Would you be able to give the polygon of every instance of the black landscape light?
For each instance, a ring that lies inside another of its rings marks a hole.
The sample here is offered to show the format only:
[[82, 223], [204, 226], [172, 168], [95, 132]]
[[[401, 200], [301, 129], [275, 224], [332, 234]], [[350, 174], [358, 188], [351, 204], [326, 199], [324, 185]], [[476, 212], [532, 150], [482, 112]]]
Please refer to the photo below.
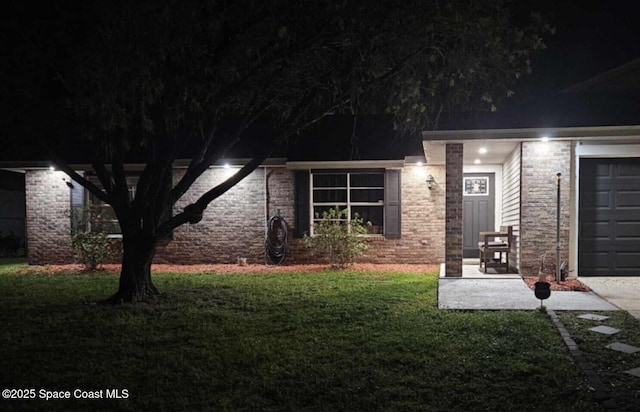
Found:
[[542, 306], [542, 301], [549, 298], [551, 293], [550, 287], [550, 283], [549, 283], [545, 281], [539, 281], [534, 284], [534, 291], [535, 297], [541, 301], [541, 308]]

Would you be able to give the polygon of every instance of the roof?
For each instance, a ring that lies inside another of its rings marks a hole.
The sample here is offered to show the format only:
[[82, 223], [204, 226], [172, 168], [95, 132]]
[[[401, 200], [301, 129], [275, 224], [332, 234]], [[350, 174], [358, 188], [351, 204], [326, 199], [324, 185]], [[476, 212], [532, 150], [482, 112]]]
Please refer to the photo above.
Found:
[[561, 91], [563, 93], [598, 92], [627, 91], [632, 90], [636, 91], [640, 89], [640, 57], [627, 63], [604, 72], [598, 75], [571, 86]]
[[[632, 125], [628, 126], [573, 127], [553, 128], [524, 128], [500, 129], [442, 130], [423, 132], [423, 143], [427, 164], [445, 164], [445, 147], [447, 143], [464, 143], [463, 164], [473, 164], [477, 158], [484, 164], [502, 164], [507, 156], [511, 153], [518, 144], [525, 141], [538, 141], [544, 138], [559, 141], [575, 141], [614, 144], [640, 144], [640, 125]], [[484, 154], [479, 156], [482, 147]]]
[[549, 128], [612, 126], [626, 126], [640, 124], [640, 59], [636, 59], [560, 90], [531, 92], [517, 100], [508, 100], [495, 112], [451, 114], [441, 126], [440, 130], [463, 129], [471, 130], [488, 129]]

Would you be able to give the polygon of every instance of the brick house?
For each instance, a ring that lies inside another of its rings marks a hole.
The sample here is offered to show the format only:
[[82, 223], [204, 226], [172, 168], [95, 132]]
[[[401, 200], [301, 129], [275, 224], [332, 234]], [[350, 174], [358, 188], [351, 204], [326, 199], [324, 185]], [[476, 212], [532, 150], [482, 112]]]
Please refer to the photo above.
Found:
[[[293, 161], [270, 159], [228, 192], [210, 204], [199, 224], [181, 226], [174, 231], [172, 241], [159, 247], [155, 261], [175, 263], [233, 263], [241, 255], [251, 263], [265, 262], [264, 242], [269, 218], [277, 213], [287, 221], [290, 235], [286, 263], [302, 263], [314, 259], [300, 240], [304, 233], [312, 234], [314, 214], [336, 205], [356, 212], [372, 223], [366, 238], [370, 246], [361, 260], [376, 263], [445, 263], [446, 276], [461, 276], [464, 257], [478, 257], [478, 233], [511, 225], [515, 246], [510, 256], [510, 268], [526, 275], [537, 274], [542, 254], [547, 253], [555, 263], [558, 187], [560, 191], [560, 259], [568, 262], [571, 276], [608, 275], [640, 275], [640, 118], [640, 58], [563, 90], [532, 101], [532, 107], [518, 106], [470, 124], [458, 121], [445, 130], [423, 132], [422, 155], [395, 159], [360, 161]], [[72, 223], [68, 210], [96, 201], [62, 172], [50, 170], [47, 164], [1, 163], [0, 168], [25, 174], [26, 224], [28, 259], [30, 264], [65, 263], [72, 261], [70, 238]], [[209, 168], [174, 207], [178, 212], [198, 196], [233, 173], [243, 162], [238, 160], [226, 168], [223, 164]], [[174, 182], [184, 173], [187, 163], [175, 162]], [[131, 180], [130, 192], [134, 194], [137, 165], [129, 165]], [[74, 167], [91, 179], [91, 167], [79, 165]], [[113, 236], [118, 236], [119, 225], [113, 222]]]
[[[404, 159], [344, 162], [287, 162], [283, 159], [271, 159], [256, 170], [239, 184], [209, 205], [200, 223], [178, 227], [174, 232], [172, 241], [160, 247], [156, 256], [156, 262], [179, 263], [233, 263], [239, 255], [247, 257], [249, 262], [260, 263], [265, 261], [264, 243], [267, 219], [277, 213], [289, 223], [289, 246], [287, 262], [308, 262], [312, 258], [302, 244], [302, 234], [312, 232], [312, 219], [315, 214], [335, 205], [349, 208], [373, 223], [367, 236], [370, 246], [364, 259], [371, 262], [396, 262], [419, 263], [438, 262], [444, 260], [444, 206], [443, 187], [437, 185], [429, 191], [425, 182], [430, 173], [437, 181], [444, 182], [444, 167], [417, 166], [425, 159], [408, 157]], [[71, 220], [68, 213], [71, 208], [95, 201], [83, 188], [72, 182], [64, 172], [51, 170], [45, 165], [32, 164], [28, 166], [4, 165], [25, 172], [27, 228], [30, 264], [69, 263], [73, 257], [70, 244]], [[210, 188], [232, 174], [242, 162], [225, 166], [214, 166], [203, 174], [175, 206], [178, 211]], [[187, 166], [174, 168], [174, 180], [178, 179]], [[78, 165], [76, 169], [91, 177], [89, 169]], [[135, 176], [136, 167], [132, 166], [131, 175]], [[117, 224], [112, 234], [117, 237]]]
[[[160, 247], [155, 262], [180, 263], [234, 263], [238, 256], [245, 256], [251, 264], [265, 262], [264, 240], [267, 220], [277, 213], [289, 223], [288, 263], [308, 262], [313, 258], [300, 240], [303, 233], [312, 233], [313, 214], [335, 205], [348, 208], [373, 222], [367, 237], [370, 246], [361, 260], [374, 263], [446, 263], [446, 276], [460, 276], [463, 257], [477, 257], [478, 231], [513, 226], [516, 248], [511, 257], [511, 267], [523, 274], [537, 274], [541, 254], [547, 252], [555, 258], [557, 173], [561, 173], [560, 223], [561, 259], [568, 261], [572, 276], [603, 275], [635, 275], [640, 273], [640, 126], [463, 130], [423, 132], [424, 155], [393, 160], [304, 162], [289, 162], [284, 159], [271, 159], [208, 207], [200, 223], [176, 228], [172, 241]], [[17, 168], [25, 173], [28, 256], [30, 264], [67, 263], [71, 261], [70, 235], [71, 229], [70, 208], [94, 201], [63, 173], [34, 164]], [[240, 162], [233, 165], [211, 167], [175, 206], [176, 211], [234, 172]], [[174, 171], [175, 181], [186, 167], [178, 163]], [[90, 177], [90, 168], [76, 167]], [[134, 177], [136, 167], [132, 164], [131, 173]]]

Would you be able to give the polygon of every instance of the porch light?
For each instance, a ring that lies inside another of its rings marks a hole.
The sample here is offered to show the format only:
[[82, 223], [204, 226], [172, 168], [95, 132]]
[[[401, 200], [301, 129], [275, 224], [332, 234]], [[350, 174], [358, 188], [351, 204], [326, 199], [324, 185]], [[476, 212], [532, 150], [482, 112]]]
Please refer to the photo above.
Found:
[[229, 163], [225, 163], [223, 166], [224, 169], [228, 169], [230, 168], [230, 164]]
[[428, 189], [430, 189], [431, 190], [436, 183], [435, 178], [431, 174], [427, 177], [426, 181]]
[[541, 141], [546, 143], [547, 142], [549, 141], [549, 137], [545, 135], [546, 136], [542, 136], [541, 139]]
[[49, 171], [53, 172], [54, 170], [55, 172], [55, 167], [52, 165], [49, 166]]
[[419, 161], [415, 164], [419, 167], [422, 167], [423, 166], [423, 162], [421, 161]]

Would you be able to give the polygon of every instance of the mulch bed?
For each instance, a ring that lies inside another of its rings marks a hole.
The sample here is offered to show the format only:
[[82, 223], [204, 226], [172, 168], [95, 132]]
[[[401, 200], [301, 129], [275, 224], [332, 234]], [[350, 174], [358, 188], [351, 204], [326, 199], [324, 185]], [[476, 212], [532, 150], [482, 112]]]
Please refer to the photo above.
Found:
[[[162, 272], [183, 273], [201, 273], [205, 272], [221, 274], [236, 273], [285, 273], [290, 272], [307, 273], [322, 272], [331, 269], [325, 264], [284, 265], [272, 266], [261, 264], [250, 264], [243, 266], [235, 264], [206, 264], [188, 265], [152, 264], [152, 272], [158, 273]], [[439, 271], [439, 265], [399, 264], [375, 264], [357, 263], [346, 270], [361, 272], [387, 272], [410, 273], [431, 273]], [[82, 265], [74, 264], [64, 265], [31, 266], [19, 270], [18, 273], [43, 273], [47, 274], [64, 273], [86, 273]], [[105, 264], [100, 272], [118, 274], [121, 268], [120, 264]]]
[[[330, 270], [327, 264], [288, 264], [275, 266], [260, 264], [250, 264], [243, 266], [235, 264], [206, 264], [186, 265], [164, 264], [153, 264], [152, 271], [156, 273], [165, 272], [190, 274], [191, 273], [214, 273], [218, 274], [245, 273], [259, 274], [264, 273], [286, 273], [290, 272], [307, 273], [316, 273]], [[386, 272], [409, 273], [433, 273], [439, 271], [439, 265], [401, 264], [376, 264], [358, 263], [349, 267], [348, 270], [359, 272]], [[86, 272], [81, 264], [60, 265], [30, 266], [16, 272], [26, 274], [33, 273], [44, 274], [69, 273], [82, 274]], [[550, 283], [552, 291], [581, 291], [587, 292], [591, 289], [576, 279], [570, 278], [559, 283], [554, 280], [553, 276], [549, 275], [546, 281]], [[119, 274], [121, 266], [117, 264], [105, 264], [99, 272], [106, 273]], [[532, 290], [539, 277], [524, 277], [525, 282]]]
[[[573, 291], [588, 292], [592, 290], [589, 287], [585, 285], [578, 280], [574, 278], [569, 278], [564, 280], [560, 282], [556, 282], [553, 276], [547, 276], [546, 280], [550, 285], [551, 291]], [[535, 283], [539, 281], [539, 279], [536, 275], [535, 277], [524, 277], [523, 279], [530, 289], [535, 290]]]

